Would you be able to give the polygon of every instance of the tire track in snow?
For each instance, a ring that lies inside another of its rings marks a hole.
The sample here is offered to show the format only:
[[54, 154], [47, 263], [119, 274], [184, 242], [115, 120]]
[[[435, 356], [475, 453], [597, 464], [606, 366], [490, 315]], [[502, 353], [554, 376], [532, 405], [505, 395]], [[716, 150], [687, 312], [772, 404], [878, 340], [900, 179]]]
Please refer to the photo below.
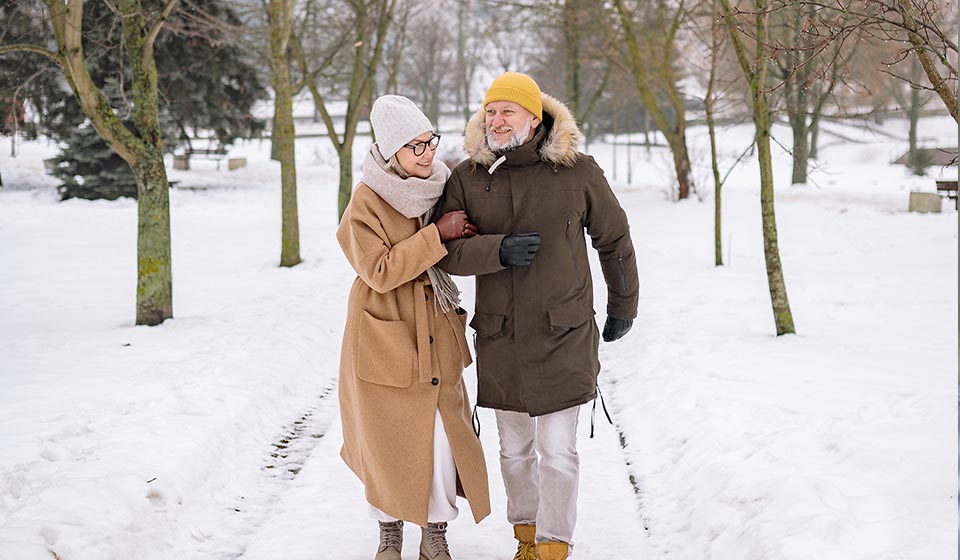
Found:
[[251, 477], [254, 482], [247, 493], [235, 497], [227, 506], [222, 525], [216, 536], [194, 534], [195, 540], [206, 541], [202, 548], [208, 551], [207, 557], [223, 560], [237, 560], [244, 557], [250, 539], [271, 515], [281, 498], [322, 439], [326, 436], [338, 409], [336, 396], [337, 378], [335, 377], [320, 393], [314, 403], [282, 428], [276, 439], [269, 444], [258, 476]]
[[269, 455], [269, 460], [263, 468], [271, 477], [283, 480], [292, 480], [299, 472], [303, 464], [317, 444], [319, 439], [325, 436], [329, 426], [330, 412], [336, 408], [328, 398], [337, 385], [335, 380], [320, 393], [317, 403], [305, 412], [287, 428], [283, 435], [275, 442], [270, 445], [275, 449]]
[[[625, 470], [631, 487], [633, 491], [633, 497], [636, 502], [638, 516], [645, 532], [645, 536], [650, 536], [650, 520], [645, 513], [644, 494], [638, 477], [634, 470], [633, 460], [630, 455], [629, 438], [621, 422], [615, 420], [621, 411], [615, 402], [608, 408], [600, 397], [602, 407], [617, 434]], [[616, 377], [607, 384], [612, 387], [616, 385]], [[598, 380], [598, 390], [602, 390]]]

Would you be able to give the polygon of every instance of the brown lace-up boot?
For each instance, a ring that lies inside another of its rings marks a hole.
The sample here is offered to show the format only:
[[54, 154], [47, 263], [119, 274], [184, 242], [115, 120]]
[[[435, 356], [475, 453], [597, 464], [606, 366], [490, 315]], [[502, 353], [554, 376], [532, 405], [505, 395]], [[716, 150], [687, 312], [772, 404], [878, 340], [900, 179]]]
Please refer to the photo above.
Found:
[[452, 560], [448, 548], [445, 535], [447, 527], [447, 522], [441, 522], [437, 523], [428, 523], [427, 527], [422, 528], [419, 560]]
[[514, 526], [514, 533], [515, 537], [519, 542], [517, 552], [513, 560], [537, 560], [537, 551], [535, 542], [536, 528], [536, 524], [519, 524]]
[[536, 544], [536, 556], [537, 560], [565, 560], [568, 558], [569, 548], [567, 543], [561, 542], [541, 542]]
[[380, 532], [380, 542], [378, 550], [374, 560], [401, 560], [401, 551], [403, 535], [403, 521], [399, 520], [395, 522], [379, 522]]

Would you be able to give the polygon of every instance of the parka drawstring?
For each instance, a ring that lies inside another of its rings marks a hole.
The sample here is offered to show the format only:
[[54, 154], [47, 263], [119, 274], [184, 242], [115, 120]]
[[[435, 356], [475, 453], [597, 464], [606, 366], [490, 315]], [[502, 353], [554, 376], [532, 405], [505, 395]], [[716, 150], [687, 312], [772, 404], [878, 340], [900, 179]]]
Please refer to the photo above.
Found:
[[[611, 417], [606, 407], [599, 384], [597, 386], [597, 394], [600, 399], [602, 408], [605, 415], [610, 425], [614, 425]], [[590, 438], [594, 438], [595, 415], [596, 409], [596, 397], [593, 403], [591, 414], [591, 421]]]
[[[479, 439], [480, 433], [480, 424], [479, 417], [477, 411], [477, 403], [474, 403], [472, 417], [472, 423], [475, 433]], [[478, 347], [477, 334], [475, 331], [473, 336], [474, 350], [474, 354], [476, 357], [475, 364], [476, 362], [477, 371], [479, 371], [479, 354]]]
[[492, 175], [499, 166], [506, 161], [506, 155], [502, 155], [488, 168], [488, 174]]
[[472, 417], [472, 422], [474, 430], [479, 439], [480, 433], [481, 428], [479, 418], [477, 411], [477, 405], [474, 403]]

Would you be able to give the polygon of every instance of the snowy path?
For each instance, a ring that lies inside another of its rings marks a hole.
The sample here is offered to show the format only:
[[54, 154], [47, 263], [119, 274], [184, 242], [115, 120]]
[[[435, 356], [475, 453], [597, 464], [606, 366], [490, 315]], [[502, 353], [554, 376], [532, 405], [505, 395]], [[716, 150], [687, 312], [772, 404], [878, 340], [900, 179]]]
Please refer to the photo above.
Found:
[[[341, 441], [338, 430], [333, 430], [315, 449], [300, 473], [284, 492], [264, 523], [251, 538], [251, 544], [241, 558], [251, 560], [335, 558], [347, 560], [371, 558], [376, 546], [378, 535], [376, 522], [368, 519], [361, 484], [338, 457]], [[581, 410], [579, 451], [582, 465], [579, 519], [576, 536], [576, 558], [641, 558], [646, 556], [646, 547], [636, 499], [629, 481], [617, 433], [599, 413], [594, 439], [589, 439], [589, 405]], [[461, 516], [451, 524], [448, 534], [453, 557], [476, 560], [499, 560], [512, 557], [516, 546], [511, 527], [505, 520], [505, 499], [497, 458], [498, 447], [494, 417], [491, 411], [480, 410], [481, 434], [490, 475], [492, 514], [479, 525], [474, 524], [466, 502], [460, 500]], [[405, 530], [404, 558], [415, 559], [420, 535], [417, 526], [408, 524]]]

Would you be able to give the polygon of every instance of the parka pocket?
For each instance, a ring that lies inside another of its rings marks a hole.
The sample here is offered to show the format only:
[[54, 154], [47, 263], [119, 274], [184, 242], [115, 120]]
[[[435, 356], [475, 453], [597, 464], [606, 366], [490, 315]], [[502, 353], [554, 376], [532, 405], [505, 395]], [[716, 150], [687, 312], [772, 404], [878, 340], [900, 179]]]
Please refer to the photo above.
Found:
[[502, 336], [505, 319], [505, 315], [476, 312], [474, 317], [470, 324], [480, 337], [495, 338]]
[[402, 321], [385, 321], [376, 318], [366, 311], [362, 311], [360, 321], [355, 360], [358, 376], [361, 380], [371, 383], [401, 388], [409, 387], [413, 381], [416, 357], [416, 344], [409, 325]]
[[555, 305], [548, 310], [549, 319], [551, 326], [554, 330], [565, 331], [577, 328], [584, 324], [595, 315], [594, 309], [588, 305], [582, 302], [573, 301]]
[[580, 214], [575, 212], [568, 212], [566, 220], [565, 236], [566, 238], [569, 258], [572, 266], [572, 271], [577, 282], [578, 289], [583, 289], [584, 285], [580, 272], [580, 268], [577, 263], [577, 254], [575, 250], [575, 243], [580, 242], [580, 237], [582, 234], [583, 226]]

